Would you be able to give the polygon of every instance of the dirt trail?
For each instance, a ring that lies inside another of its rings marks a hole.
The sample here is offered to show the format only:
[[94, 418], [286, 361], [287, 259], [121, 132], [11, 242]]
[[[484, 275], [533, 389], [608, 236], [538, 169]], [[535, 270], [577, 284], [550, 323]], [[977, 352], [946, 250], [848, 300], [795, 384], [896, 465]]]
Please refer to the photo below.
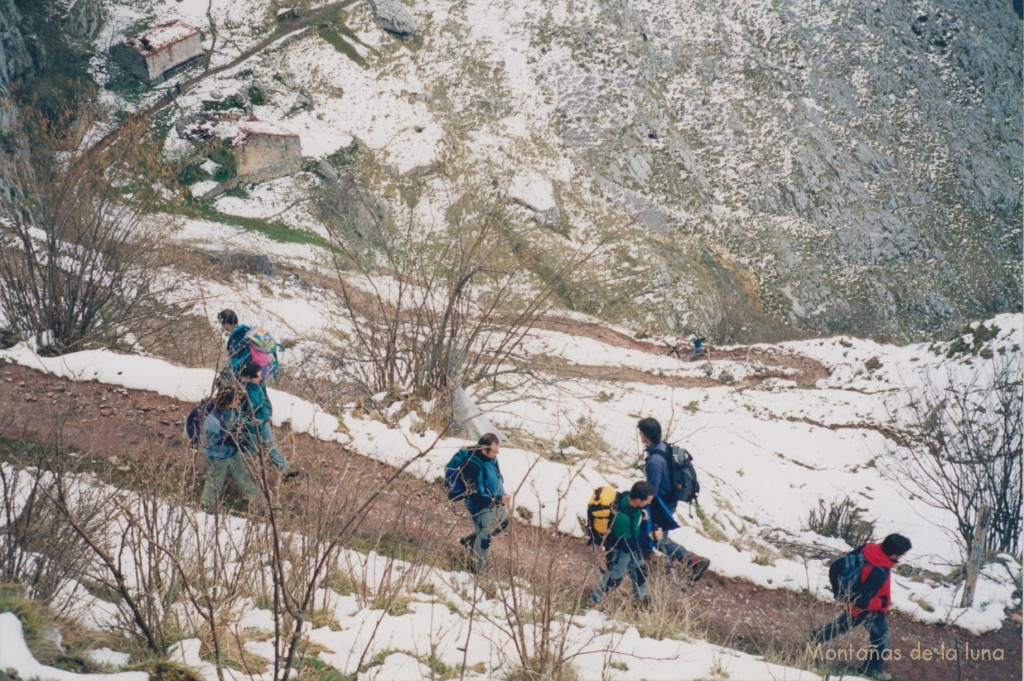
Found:
[[[706, 344], [709, 359], [762, 364], [764, 369], [734, 384], [735, 387], [752, 387], [767, 378], [777, 377], [795, 381], [798, 385], [809, 386], [828, 375], [828, 369], [818, 361], [800, 354], [783, 352], [772, 348], [740, 347], [721, 349]], [[612, 346], [657, 355], [677, 357], [681, 368], [690, 364], [699, 365], [704, 361], [689, 362], [690, 347], [674, 349], [669, 345], [636, 338], [594, 322], [584, 322], [556, 317], [544, 317], [536, 323], [535, 328], [596, 340]], [[621, 381], [631, 381], [685, 388], [720, 386], [721, 382], [708, 376], [692, 377], [667, 376], [629, 367], [588, 366], [579, 364], [555, 363], [550, 367], [545, 367], [546, 371], [566, 377]]]
[[[192, 456], [185, 447], [181, 422], [191, 406], [150, 392], [129, 390], [90, 382], [69, 382], [20, 367], [0, 365], [0, 435], [49, 442], [56, 424], [62, 423], [62, 438], [65, 448], [125, 463], [144, 456], [188, 471]], [[767, 589], [741, 580], [727, 579], [711, 574], [675, 597], [675, 588], [665, 584], [668, 594], [657, 607], [688, 608], [710, 639], [753, 652], [797, 646], [810, 624], [827, 620], [834, 612], [830, 605], [791, 591]], [[890, 618], [894, 646], [904, 658], [889, 665], [896, 678], [917, 681], [1020, 679], [1021, 662], [1020, 629], [1008, 623], [999, 631], [976, 637], [956, 629], [922, 624], [897, 613]], [[455, 539], [470, 529], [463, 511], [449, 504], [439, 486], [404, 475], [362, 522], [361, 536], [383, 538], [393, 544], [442, 546], [441, 559], [454, 568], [462, 555]], [[282, 503], [305, 505], [326, 486], [343, 486], [343, 493], [364, 499], [366, 489], [376, 489], [394, 469], [351, 452], [336, 443], [323, 442], [279, 428], [278, 434], [287, 454], [307, 472], [298, 482], [280, 488]], [[578, 539], [514, 523], [510, 536], [496, 538], [493, 551], [495, 564], [521, 568], [520, 574], [528, 574], [530, 566], [554, 564], [565, 586], [590, 587], [598, 581], [599, 557]], [[964, 661], [963, 675], [959, 677], [955, 661], [911, 662], [912, 650], [950, 646], [954, 635], [962, 647], [966, 641], [972, 650], [1003, 650], [1003, 662]], [[859, 630], [834, 644], [837, 649], [866, 646], [866, 636]]]

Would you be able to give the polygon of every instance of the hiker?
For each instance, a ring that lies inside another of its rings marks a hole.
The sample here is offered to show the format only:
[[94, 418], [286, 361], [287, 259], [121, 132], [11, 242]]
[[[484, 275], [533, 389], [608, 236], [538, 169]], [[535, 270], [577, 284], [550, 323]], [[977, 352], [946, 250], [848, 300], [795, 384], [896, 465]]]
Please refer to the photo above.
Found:
[[461, 476], [466, 488], [465, 503], [473, 521], [474, 533], [460, 539], [460, 544], [471, 549], [473, 558], [471, 568], [475, 573], [486, 567], [491, 538], [508, 527], [510, 497], [505, 492], [497, 458], [500, 448], [499, 438], [494, 433], [487, 433], [480, 438], [461, 468]]
[[277, 444], [271, 426], [272, 407], [267, 394], [266, 388], [263, 384], [261, 367], [255, 362], [249, 361], [242, 366], [239, 373], [239, 378], [245, 390], [241, 412], [248, 432], [251, 445], [246, 453], [254, 453], [265, 450], [274, 466], [284, 473], [284, 480], [290, 480], [300, 475], [300, 471], [288, 464]]
[[202, 447], [208, 457], [206, 479], [201, 493], [200, 504], [206, 511], [214, 510], [216, 499], [224, 485], [228, 474], [233, 478], [240, 491], [248, 498], [253, 498], [256, 492], [255, 486], [242, 458], [239, 454], [238, 430], [241, 425], [239, 408], [241, 401], [241, 394], [232, 387], [221, 388], [214, 399], [213, 409], [207, 412], [203, 422]]
[[232, 375], [237, 376], [243, 365], [252, 360], [249, 345], [246, 341], [246, 336], [250, 329], [248, 326], [239, 323], [237, 315], [232, 309], [225, 309], [218, 313], [217, 319], [222, 328], [228, 335], [226, 346], [230, 368]]
[[645, 534], [646, 522], [649, 518], [647, 509], [655, 497], [653, 486], [645, 481], [637, 481], [627, 494], [619, 494], [608, 534], [604, 541], [606, 566], [599, 584], [589, 597], [590, 605], [599, 605], [607, 592], [618, 587], [627, 572], [630, 576], [634, 598], [642, 607], [651, 604], [646, 588], [647, 566], [643, 556], [643, 544], [645, 539], [657, 540], [661, 538], [661, 529], [655, 529], [649, 537]]
[[[695, 582], [701, 579], [710, 564], [710, 560], [689, 551], [669, 538], [667, 532], [678, 527], [674, 520], [677, 504], [673, 485], [671, 460], [672, 454], [670, 447], [662, 441], [662, 429], [660, 423], [654, 418], [648, 417], [640, 420], [637, 427], [647, 456], [645, 464], [646, 480], [654, 490], [657, 501], [652, 506], [651, 520], [656, 528], [662, 530], [661, 538], [654, 543], [653, 547], [661, 551], [671, 560], [683, 564], [690, 572], [691, 579]], [[663, 508], [667, 513], [660, 513]]]
[[703, 337], [695, 335], [692, 342], [693, 344], [693, 349], [688, 359], [692, 361], [696, 359], [707, 355], [707, 351], [703, 344], [705, 339]]
[[844, 612], [831, 622], [812, 630], [808, 646], [819, 645], [847, 632], [856, 626], [864, 626], [870, 637], [870, 648], [867, 659], [861, 671], [867, 676], [877, 679], [891, 679], [890, 675], [884, 672], [885, 661], [890, 657], [891, 643], [886, 617], [886, 613], [891, 603], [891, 569], [912, 547], [909, 539], [899, 534], [889, 534], [880, 544], [868, 543], [851, 555], [862, 554], [862, 560], [851, 561], [851, 566], [860, 573], [852, 576], [852, 587], [848, 593], [840, 590], [837, 584], [833, 582], [833, 591], [844, 605]]

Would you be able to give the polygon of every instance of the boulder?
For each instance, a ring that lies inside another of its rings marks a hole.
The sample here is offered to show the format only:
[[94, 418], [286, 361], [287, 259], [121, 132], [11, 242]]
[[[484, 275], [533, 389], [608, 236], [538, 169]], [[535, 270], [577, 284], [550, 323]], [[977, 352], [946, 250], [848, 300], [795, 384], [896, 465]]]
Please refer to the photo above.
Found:
[[385, 30], [401, 37], [410, 37], [416, 34], [418, 29], [416, 21], [411, 12], [398, 0], [371, 0], [370, 4], [374, 12], [377, 23]]
[[257, 254], [239, 251], [227, 251], [208, 255], [210, 260], [216, 263], [228, 273], [237, 272], [266, 276], [273, 276], [276, 271], [272, 262], [268, 256], [263, 254]]

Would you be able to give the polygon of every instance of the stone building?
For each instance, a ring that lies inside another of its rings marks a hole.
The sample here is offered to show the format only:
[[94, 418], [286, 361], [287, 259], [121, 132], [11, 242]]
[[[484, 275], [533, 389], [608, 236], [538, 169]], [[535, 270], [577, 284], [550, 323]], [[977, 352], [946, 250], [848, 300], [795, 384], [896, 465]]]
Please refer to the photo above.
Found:
[[171, 71], [201, 56], [203, 52], [200, 33], [196, 28], [179, 19], [175, 19], [155, 26], [135, 36], [128, 36], [125, 41], [111, 48], [111, 56], [136, 77], [151, 85], [162, 82]]
[[237, 132], [231, 141], [239, 179], [251, 182], [262, 182], [296, 172], [301, 169], [302, 161], [300, 139], [298, 135], [271, 123], [254, 120], [237, 121]]

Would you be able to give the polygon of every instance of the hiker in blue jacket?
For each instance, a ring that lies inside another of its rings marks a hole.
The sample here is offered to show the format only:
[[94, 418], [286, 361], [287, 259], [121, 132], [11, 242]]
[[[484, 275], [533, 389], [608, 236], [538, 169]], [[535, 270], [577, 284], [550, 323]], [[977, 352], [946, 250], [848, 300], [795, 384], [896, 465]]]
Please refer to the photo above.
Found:
[[217, 496], [225, 484], [227, 475], [230, 474], [239, 489], [247, 498], [252, 499], [256, 492], [255, 486], [243, 459], [239, 454], [239, 430], [241, 426], [239, 408], [241, 401], [241, 394], [231, 387], [221, 388], [214, 399], [214, 406], [204, 417], [201, 445], [208, 457], [206, 477], [200, 499], [201, 506], [208, 511], [215, 509]]
[[256, 363], [251, 361], [245, 363], [240, 369], [239, 378], [246, 391], [241, 410], [249, 436], [250, 445], [245, 452], [250, 454], [265, 450], [274, 466], [283, 472], [285, 481], [298, 476], [301, 472], [289, 465], [277, 444], [271, 426], [272, 406], [267, 395], [266, 388], [262, 383], [261, 367]]
[[465, 501], [474, 525], [474, 533], [459, 540], [462, 545], [471, 548], [473, 557], [472, 568], [476, 573], [485, 567], [492, 537], [508, 527], [510, 497], [506, 494], [497, 458], [500, 448], [500, 441], [494, 433], [487, 433], [480, 438], [476, 447], [463, 466], [462, 475], [468, 492]]
[[241, 369], [246, 363], [252, 360], [249, 344], [246, 340], [246, 335], [251, 328], [239, 323], [237, 315], [232, 309], [225, 309], [218, 313], [217, 319], [222, 328], [228, 335], [226, 347], [231, 372], [233, 376], [238, 376]]
[[656, 503], [652, 507], [663, 508], [667, 513], [668, 520], [656, 513], [652, 513], [652, 519], [656, 527], [663, 530], [662, 538], [653, 545], [671, 560], [680, 562], [687, 567], [693, 581], [699, 580], [704, 574], [710, 564], [710, 560], [689, 551], [669, 538], [668, 531], [679, 526], [673, 521], [677, 505], [672, 479], [671, 456], [671, 448], [662, 441], [662, 429], [660, 423], [654, 418], [648, 417], [640, 420], [637, 427], [647, 456], [645, 464], [646, 480], [654, 488]]

